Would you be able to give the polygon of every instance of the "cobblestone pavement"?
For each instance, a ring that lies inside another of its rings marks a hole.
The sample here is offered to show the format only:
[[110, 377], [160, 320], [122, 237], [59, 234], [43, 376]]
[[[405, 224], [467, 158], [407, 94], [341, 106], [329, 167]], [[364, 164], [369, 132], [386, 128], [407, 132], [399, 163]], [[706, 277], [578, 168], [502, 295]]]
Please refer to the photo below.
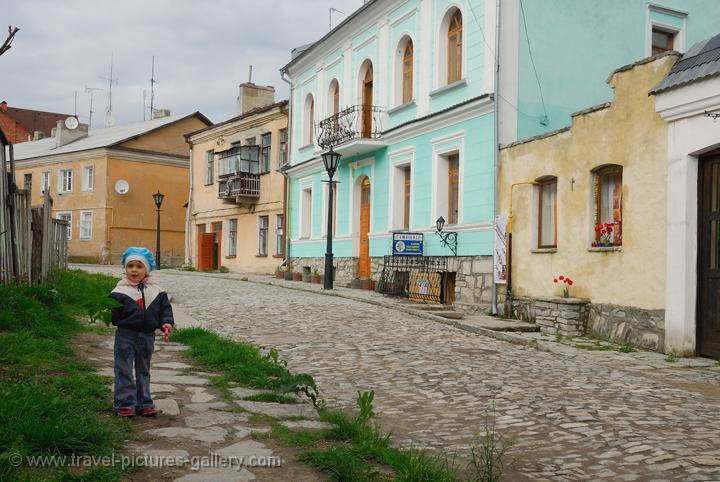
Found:
[[[618, 480], [622, 481], [699, 480], [720, 481], [720, 366], [705, 363], [700, 366], [681, 366], [671, 363], [657, 364], [657, 355], [636, 358], [625, 354], [571, 350], [561, 354], [549, 353], [481, 336], [391, 309], [346, 299], [204, 275], [163, 272], [154, 277], [188, 313], [204, 326], [231, 337], [278, 349], [293, 370], [312, 373], [329, 403], [352, 407], [358, 390], [376, 391], [376, 409], [383, 428], [391, 430], [397, 443], [442, 449], [466, 458], [474, 436], [482, 432], [486, 412], [495, 408], [497, 432], [514, 441], [512, 456], [515, 461], [507, 480]], [[84, 267], [117, 273], [119, 269]]]

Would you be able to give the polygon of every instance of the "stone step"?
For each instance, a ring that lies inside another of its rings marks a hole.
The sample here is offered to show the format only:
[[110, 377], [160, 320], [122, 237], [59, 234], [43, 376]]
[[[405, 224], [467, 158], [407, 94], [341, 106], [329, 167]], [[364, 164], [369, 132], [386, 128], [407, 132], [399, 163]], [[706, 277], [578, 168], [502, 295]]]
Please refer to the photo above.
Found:
[[411, 303], [407, 303], [407, 306], [414, 309], [425, 311], [448, 311], [448, 306], [440, 304], [429, 304]]
[[463, 314], [455, 311], [433, 311], [433, 314], [439, 316], [449, 319], [458, 320], [463, 319]]

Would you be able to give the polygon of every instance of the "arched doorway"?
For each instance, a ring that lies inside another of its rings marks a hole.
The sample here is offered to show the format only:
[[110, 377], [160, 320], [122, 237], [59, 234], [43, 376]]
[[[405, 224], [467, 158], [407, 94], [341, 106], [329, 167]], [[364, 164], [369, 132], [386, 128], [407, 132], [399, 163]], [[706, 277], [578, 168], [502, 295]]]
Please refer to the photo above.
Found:
[[358, 278], [370, 278], [371, 274], [371, 267], [369, 249], [370, 216], [371, 208], [370, 200], [371, 186], [369, 178], [365, 177], [361, 182], [360, 191], [359, 228], [359, 256], [357, 274]]
[[371, 136], [372, 128], [372, 116], [373, 94], [373, 69], [371, 64], [368, 64], [362, 84], [362, 137], [368, 138]]

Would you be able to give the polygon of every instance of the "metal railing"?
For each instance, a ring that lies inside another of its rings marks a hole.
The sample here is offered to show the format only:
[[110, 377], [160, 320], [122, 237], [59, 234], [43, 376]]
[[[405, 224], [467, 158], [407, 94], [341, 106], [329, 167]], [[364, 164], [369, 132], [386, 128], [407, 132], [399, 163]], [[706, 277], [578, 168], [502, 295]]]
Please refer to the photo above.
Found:
[[355, 139], [380, 139], [383, 131], [382, 120], [385, 109], [379, 106], [367, 105], [354, 105], [320, 121], [316, 126], [318, 144], [322, 149], [343, 144]]
[[385, 256], [383, 268], [377, 291], [386, 295], [403, 297], [419, 301], [443, 303], [446, 298], [446, 292], [449, 288], [448, 283], [448, 257], [435, 257]]
[[260, 174], [240, 172], [228, 177], [219, 179], [218, 186], [218, 197], [221, 199], [233, 199], [239, 197], [260, 197]]

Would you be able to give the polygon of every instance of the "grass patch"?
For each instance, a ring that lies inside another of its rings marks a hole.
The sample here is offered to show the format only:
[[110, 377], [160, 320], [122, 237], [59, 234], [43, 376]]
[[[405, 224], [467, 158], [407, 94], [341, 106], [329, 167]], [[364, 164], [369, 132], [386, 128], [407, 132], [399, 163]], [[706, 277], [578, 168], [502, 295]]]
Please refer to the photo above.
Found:
[[274, 392], [266, 392], [247, 396], [242, 398], [242, 400], [248, 401], [265, 402], [272, 403], [291, 404], [295, 404], [299, 401], [294, 397], [283, 394], [279, 394]]
[[680, 357], [674, 352], [669, 352], [666, 357], [665, 360], [666, 362], [671, 363], [675, 363], [679, 361]]
[[299, 447], [312, 447], [319, 441], [325, 438], [323, 431], [300, 431], [292, 430], [275, 421], [272, 425], [271, 434], [285, 444], [290, 446]]
[[32, 468], [23, 463], [19, 468], [10, 464], [10, 456], [17, 453], [22, 457], [76, 455], [98, 456], [111, 454], [131, 432], [131, 425], [126, 421], [108, 416], [111, 402], [107, 387], [109, 379], [95, 374], [93, 369], [75, 356], [71, 348], [71, 337], [84, 329], [75, 317], [88, 314], [88, 299], [101, 294], [105, 297], [116, 284], [115, 278], [76, 271], [60, 271], [52, 273], [47, 284], [30, 286], [11, 284], [0, 285], [0, 299], [4, 301], [0, 314], [0, 480], [92, 480], [111, 481], [118, 480], [128, 472], [105, 467], [80, 470], [63, 467]]

